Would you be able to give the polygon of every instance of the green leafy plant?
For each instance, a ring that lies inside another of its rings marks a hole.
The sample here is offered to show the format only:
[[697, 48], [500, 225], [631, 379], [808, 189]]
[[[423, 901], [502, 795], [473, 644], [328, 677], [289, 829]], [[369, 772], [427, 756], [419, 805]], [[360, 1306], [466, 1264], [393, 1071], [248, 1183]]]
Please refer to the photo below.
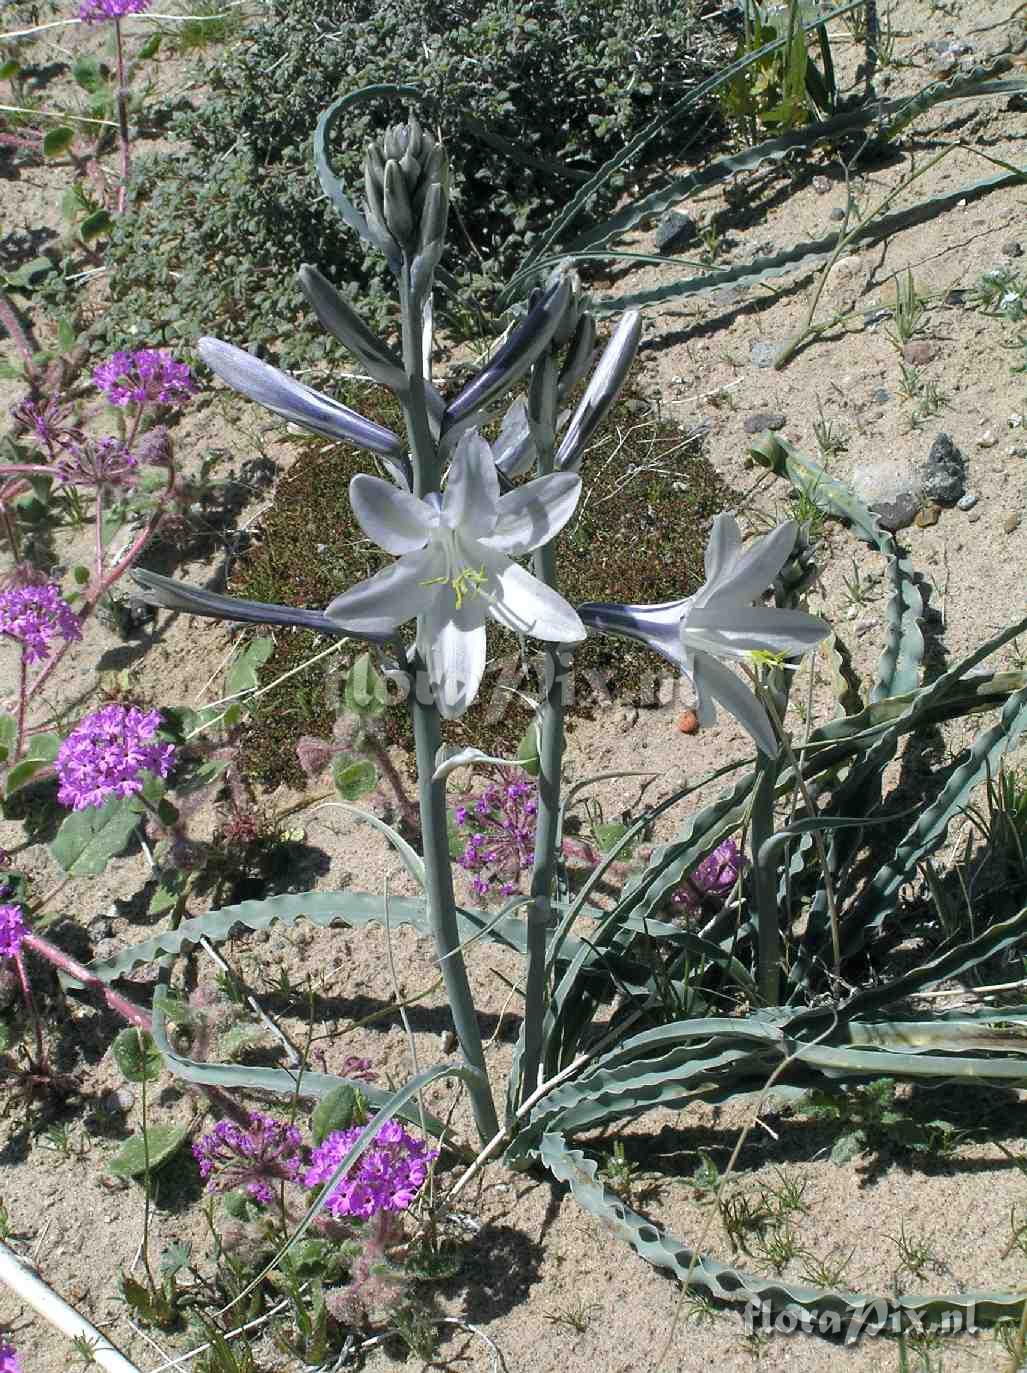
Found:
[[[461, 230], [443, 264], [452, 275], [439, 309], [454, 305], [453, 323], [482, 332], [482, 307], [563, 200], [638, 129], [671, 108], [689, 83], [707, 74], [721, 54], [721, 41], [684, 6], [669, 10], [655, 0], [620, 0], [603, 10], [586, 0], [529, 0], [513, 9], [497, 0], [471, 7], [457, 0], [427, 7], [415, 0], [382, 6], [365, 0], [333, 0], [315, 10], [299, 0], [276, 0], [248, 20], [244, 33], [208, 66], [203, 106], [178, 116], [174, 128], [189, 150], [140, 159], [131, 215], [117, 225], [109, 246], [111, 306], [93, 327], [96, 346], [122, 346], [131, 329], [182, 345], [205, 333], [274, 351], [286, 366], [313, 365], [342, 356], [309, 322], [293, 279], [297, 262], [319, 262], [379, 328], [394, 323], [380, 260], [352, 237], [317, 193], [306, 150], [319, 111], [340, 93], [394, 82], [404, 105], [414, 103], [427, 126], [442, 128], [454, 165], [453, 199]], [[352, 107], [333, 151], [346, 184], [360, 184], [364, 143], [391, 104], [383, 98]], [[596, 200], [596, 209], [611, 208], [626, 179], [621, 175]], [[669, 129], [649, 150], [650, 159], [674, 144], [678, 131]]]
[[895, 1150], [944, 1156], [953, 1150], [962, 1134], [951, 1122], [940, 1118], [925, 1120], [912, 1113], [907, 1105], [897, 1099], [896, 1084], [892, 1079], [883, 1078], [840, 1094], [818, 1091], [811, 1093], [802, 1110], [814, 1120], [834, 1123], [841, 1130], [831, 1150], [832, 1161], [839, 1164], [848, 1162], [861, 1154], [880, 1154]]

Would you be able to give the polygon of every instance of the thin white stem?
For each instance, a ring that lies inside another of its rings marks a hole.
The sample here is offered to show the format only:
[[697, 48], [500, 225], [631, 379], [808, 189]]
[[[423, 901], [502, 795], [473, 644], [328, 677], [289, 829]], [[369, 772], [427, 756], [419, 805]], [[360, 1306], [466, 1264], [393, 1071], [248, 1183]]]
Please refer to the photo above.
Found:
[[18, 1300], [31, 1307], [70, 1340], [83, 1339], [89, 1342], [95, 1364], [110, 1373], [141, 1373], [137, 1366], [120, 1353], [104, 1335], [69, 1305], [41, 1280], [13, 1250], [0, 1240], [0, 1281], [10, 1288]]

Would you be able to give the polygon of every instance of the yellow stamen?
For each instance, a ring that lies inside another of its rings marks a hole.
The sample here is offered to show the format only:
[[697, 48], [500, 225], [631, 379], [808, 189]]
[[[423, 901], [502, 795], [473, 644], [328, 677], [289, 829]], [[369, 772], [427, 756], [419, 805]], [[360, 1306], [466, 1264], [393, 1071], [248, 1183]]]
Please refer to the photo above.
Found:
[[464, 567], [454, 578], [440, 577], [422, 582], [423, 586], [442, 585], [450, 585], [455, 593], [455, 608], [459, 611], [462, 607], [464, 597], [479, 594], [482, 588], [489, 581], [484, 565], [479, 569]]

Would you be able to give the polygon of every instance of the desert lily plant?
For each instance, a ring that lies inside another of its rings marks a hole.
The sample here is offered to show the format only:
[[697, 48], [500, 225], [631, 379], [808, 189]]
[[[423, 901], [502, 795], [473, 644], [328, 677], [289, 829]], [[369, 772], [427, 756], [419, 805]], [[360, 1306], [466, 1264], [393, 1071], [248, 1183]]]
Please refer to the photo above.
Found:
[[[447, 212], [447, 169], [440, 145], [411, 117], [368, 152], [363, 212], [336, 179], [323, 150], [349, 96], [323, 116], [316, 140], [321, 185], [354, 230], [384, 253], [398, 283], [401, 349], [380, 340], [315, 267], [303, 267], [299, 280], [319, 319], [402, 404], [406, 434], [392, 433], [265, 363], [214, 339], [200, 343], [203, 357], [227, 384], [293, 422], [367, 450], [379, 471], [355, 477], [349, 495], [361, 527], [395, 562], [319, 610], [234, 600], [139, 570], [133, 575], [155, 603], [173, 610], [246, 623], [292, 624], [369, 643], [383, 672], [405, 685], [416, 737], [421, 851], [370, 813], [422, 889], [417, 899], [315, 890], [214, 909], [91, 967], [106, 982], [146, 962], [276, 922], [408, 924], [433, 936], [464, 1063], [434, 1067], [395, 1092], [363, 1087], [377, 1113], [337, 1163], [341, 1177], [391, 1114], [416, 1122], [459, 1149], [444, 1125], [412, 1102], [433, 1078], [457, 1072], [466, 1084], [481, 1147], [447, 1197], [450, 1202], [491, 1157], [546, 1168], [648, 1260], [719, 1299], [761, 1301], [841, 1318], [866, 1309], [870, 1295], [814, 1288], [725, 1266], [662, 1233], [606, 1187], [573, 1137], [663, 1107], [773, 1092], [784, 1100], [882, 1077], [1027, 1084], [1022, 1047], [1027, 1008], [923, 1021], [894, 1019], [890, 1006], [999, 955], [1027, 933], [1027, 910], [979, 928], [971, 939], [929, 947], [913, 971], [888, 980], [887, 952], [913, 921], [899, 894], [943, 840], [949, 823], [1027, 724], [1025, 677], [976, 669], [1027, 625], [1024, 620], [922, 686], [922, 605], [916, 574], [873, 515], [803, 456], [770, 438], [757, 456], [881, 551], [892, 586], [885, 653], [867, 698], [854, 686], [841, 643], [801, 603], [813, 570], [796, 526], [788, 522], [747, 546], [733, 517], [714, 521], [700, 591], [659, 605], [567, 604], [556, 585], [554, 542], [574, 515], [590, 435], [612, 404], [639, 342], [640, 320], [630, 312], [617, 327], [571, 416], [562, 408], [589, 370], [595, 327], [574, 274], [559, 270], [530, 294], [522, 317], [480, 372], [447, 401], [431, 382], [433, 282], [441, 267]], [[587, 632], [625, 634], [647, 645], [692, 679], [701, 723], [713, 728], [717, 705], [732, 714], [752, 736], [756, 764], [733, 763], [642, 810], [573, 893], [559, 857], [570, 796], [561, 792], [568, 660]], [[538, 785], [530, 889], [491, 913], [456, 904], [447, 831], [446, 780], [460, 766], [504, 761], [442, 747], [442, 721], [462, 715], [480, 686], [489, 618], [543, 642], [548, 671], [530, 735]], [[464, 945], [485, 938], [523, 955], [523, 1022], [500, 1122], [465, 965]], [[906, 737], [945, 720], [988, 709], [999, 713], [956, 769], [940, 775], [913, 815], [884, 794], [882, 775]], [[294, 1094], [294, 1073], [191, 1060], [171, 1046], [164, 1000], [153, 1012], [153, 1035], [170, 1068], [188, 1081]], [[818, 651], [843, 711], [796, 743], [785, 726], [789, 689], [802, 656]], [[625, 851], [698, 789], [721, 778], [728, 789], [689, 814], [602, 910], [593, 897]], [[750, 862], [732, 861], [734, 888], [727, 899], [675, 921], [672, 897], [737, 835], [749, 845]], [[967, 1308], [968, 1296], [889, 1296], [889, 1308], [919, 1321]], [[974, 1293], [976, 1319], [1013, 1315], [1021, 1297]], [[321, 1098], [352, 1080], [309, 1071], [299, 1090]], [[492, 418], [503, 420], [492, 449], [479, 431]], [[878, 970], [867, 991], [858, 985], [867, 958]]]

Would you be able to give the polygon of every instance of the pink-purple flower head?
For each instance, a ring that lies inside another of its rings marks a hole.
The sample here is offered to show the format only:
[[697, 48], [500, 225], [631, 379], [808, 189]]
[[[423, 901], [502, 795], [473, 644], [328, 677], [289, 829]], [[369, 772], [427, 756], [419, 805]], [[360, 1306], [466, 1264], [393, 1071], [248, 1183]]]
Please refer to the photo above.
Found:
[[[353, 1166], [337, 1180], [326, 1198], [326, 1209], [337, 1218], [350, 1217], [369, 1219], [381, 1211], [400, 1212], [409, 1208], [427, 1177], [429, 1166], [439, 1152], [412, 1137], [395, 1121], [387, 1121], [379, 1130], [373, 1141]], [[313, 1153], [311, 1164], [303, 1176], [303, 1184], [311, 1189], [327, 1183], [364, 1130], [356, 1125], [348, 1130], [332, 1132]]]
[[19, 1356], [13, 1346], [0, 1341], [0, 1373], [22, 1373], [22, 1365]]
[[56, 461], [55, 468], [62, 483], [104, 491], [133, 487], [136, 480], [138, 461], [123, 442], [113, 437], [105, 437], [96, 441], [88, 439], [81, 443], [75, 442], [68, 445], [65, 454]]
[[[6, 903], [0, 905], [0, 957], [15, 957], [19, 952], [28, 931], [21, 908], [17, 904]], [[0, 1365], [0, 1373], [2, 1373], [2, 1365]]]
[[[186, 364], [175, 361], [168, 349], [144, 349], [131, 353], [120, 350], [94, 370], [93, 380], [109, 402], [117, 406], [158, 404], [166, 406], [179, 406], [195, 392], [196, 385]], [[126, 0], [87, 0], [88, 3], [121, 5]], [[123, 12], [140, 12], [136, 9]]]
[[162, 717], [157, 710], [148, 711], [112, 703], [84, 718], [61, 745], [56, 761], [56, 769], [59, 781], [58, 801], [77, 810], [101, 806], [112, 796], [128, 797], [142, 791], [146, 773], [166, 778], [174, 763], [175, 747], [156, 738]]
[[81, 0], [79, 11], [79, 19], [85, 23], [93, 23], [117, 20], [129, 14], [144, 13], [149, 9], [151, 0]]
[[299, 1129], [258, 1112], [250, 1112], [249, 1128], [245, 1129], [231, 1121], [222, 1121], [193, 1145], [193, 1153], [198, 1163], [201, 1177], [207, 1180], [207, 1192], [223, 1192], [241, 1189], [260, 1202], [270, 1204], [274, 1198], [272, 1184], [295, 1179], [299, 1173], [302, 1138]]
[[686, 906], [691, 912], [698, 912], [703, 896], [722, 899], [728, 896], [736, 884], [742, 867], [743, 857], [740, 849], [733, 839], [727, 839], [709, 854], [694, 870], [687, 884], [675, 891], [673, 898], [675, 904]]
[[70, 607], [61, 597], [59, 588], [54, 584], [14, 586], [0, 592], [0, 633], [16, 639], [22, 644], [26, 663], [42, 661], [49, 657], [51, 640], [59, 636], [66, 641], [78, 640], [81, 636], [79, 621]]

